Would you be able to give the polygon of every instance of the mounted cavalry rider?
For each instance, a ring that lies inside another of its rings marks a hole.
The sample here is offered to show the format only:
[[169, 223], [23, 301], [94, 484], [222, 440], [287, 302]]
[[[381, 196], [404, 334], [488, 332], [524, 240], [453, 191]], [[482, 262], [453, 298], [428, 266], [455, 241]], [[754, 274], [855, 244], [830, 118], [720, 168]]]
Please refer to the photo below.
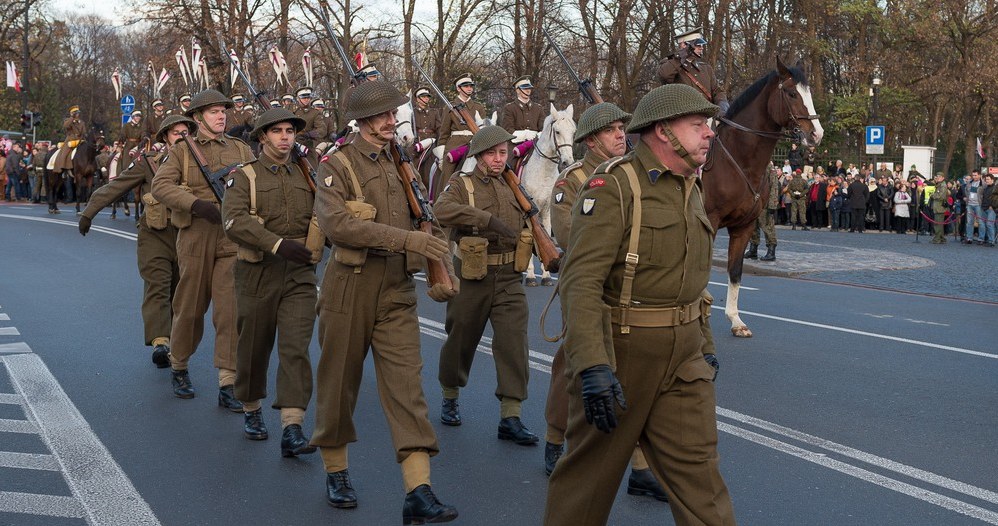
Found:
[[326, 122], [322, 111], [311, 106], [312, 98], [312, 88], [307, 87], [296, 90], [299, 106], [293, 111], [294, 115], [304, 120], [305, 124], [298, 134], [296, 140], [308, 149], [308, 160], [313, 167], [318, 165], [318, 154], [315, 148], [316, 143], [321, 141], [327, 135]]
[[59, 148], [56, 161], [53, 169], [53, 173], [58, 174], [64, 171], [68, 171], [72, 170], [72, 162], [71, 153], [79, 143], [83, 141], [86, 133], [86, 126], [80, 118], [80, 111], [79, 106], [74, 105], [69, 108], [70, 116], [63, 121], [63, 129], [66, 135], [64, 142]]
[[[473, 135], [467, 125], [462, 123], [457, 116], [452, 113], [444, 117], [440, 132], [438, 143], [445, 146], [446, 153], [469, 144]], [[454, 83], [457, 94], [457, 98], [452, 101], [452, 105], [456, 107], [464, 106], [473, 117], [477, 111], [483, 119], [486, 115], [486, 109], [484, 105], [471, 99], [475, 92], [475, 83], [470, 74], [463, 74]], [[442, 159], [441, 168], [441, 173], [436, 182], [434, 195], [441, 195], [444, 187], [452, 174], [458, 171], [461, 158], [451, 162], [446, 156]]]
[[723, 116], [727, 111], [729, 104], [725, 91], [716, 78], [713, 67], [703, 60], [703, 54], [707, 41], [702, 34], [702, 28], [697, 28], [677, 36], [676, 41], [680, 48], [679, 52], [671, 55], [660, 63], [658, 73], [660, 80], [664, 84], [680, 83], [690, 85], [702, 93], [708, 101], [719, 106]]
[[[434, 147], [441, 127], [443, 116], [439, 108], [430, 107], [431, 97], [429, 87], [420, 87], [415, 90], [413, 120], [413, 125], [416, 137], [416, 152], [420, 153]], [[424, 185], [429, 186], [429, 173], [432, 162], [420, 162], [418, 167]], [[427, 155], [420, 160], [424, 160], [431, 156]]]
[[517, 99], [504, 106], [500, 122], [503, 127], [515, 137], [511, 140], [515, 144], [536, 139], [538, 134], [542, 130], [546, 114], [542, 105], [533, 103], [530, 98], [533, 88], [530, 76], [521, 76], [514, 83], [514, 89]]

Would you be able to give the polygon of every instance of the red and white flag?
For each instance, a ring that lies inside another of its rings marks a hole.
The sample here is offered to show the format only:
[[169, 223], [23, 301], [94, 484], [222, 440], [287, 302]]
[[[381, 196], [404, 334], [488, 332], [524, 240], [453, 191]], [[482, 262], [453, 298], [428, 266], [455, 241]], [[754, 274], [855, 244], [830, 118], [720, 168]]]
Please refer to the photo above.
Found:
[[981, 139], [979, 136], [976, 140], [976, 150], [978, 155], [981, 159], [985, 159], [985, 154]]
[[237, 79], [238, 73], [236, 69], [240, 64], [239, 60], [234, 49], [230, 49], [230, 89], [234, 89]]
[[121, 81], [119, 69], [116, 67], [111, 77], [111, 82], [115, 91], [115, 100], [121, 100]]
[[16, 92], [21, 92], [21, 84], [17, 73], [15, 64], [11, 61], [6, 61], [6, 86], [14, 88]]
[[288, 75], [288, 68], [284, 54], [275, 46], [269, 51], [270, 60], [276, 75], [278, 84], [286, 83], [290, 89], [291, 84]]
[[155, 90], [155, 98], [162, 98], [162, 90], [167, 82], [171, 77], [171, 76], [165, 68], [162, 68], [156, 83]]
[[198, 43], [196, 38], [192, 38], [192, 56], [190, 61], [190, 65], [192, 69], [193, 79], [195, 82], [200, 80], [201, 70], [200, 65], [202, 58], [202, 48]]
[[311, 87], [313, 79], [313, 66], [310, 51], [310, 47], [307, 47], [304, 52], [302, 59], [302, 63], [304, 71], [305, 77], [305, 85]]
[[185, 84], [186, 89], [191, 90], [193, 86], [193, 74], [183, 46], [182, 45], [176, 54], [176, 60]]

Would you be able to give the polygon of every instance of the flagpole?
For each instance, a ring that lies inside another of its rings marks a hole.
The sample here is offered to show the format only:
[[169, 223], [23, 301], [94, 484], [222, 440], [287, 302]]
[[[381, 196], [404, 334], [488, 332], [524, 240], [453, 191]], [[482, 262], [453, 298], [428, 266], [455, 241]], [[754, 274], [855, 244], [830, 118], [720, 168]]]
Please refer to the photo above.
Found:
[[28, 100], [29, 74], [29, 57], [28, 36], [30, 24], [29, 20], [30, 4], [26, 2], [25, 4], [23, 36], [23, 58], [22, 73], [24, 81], [22, 85], [22, 91], [21, 95], [22, 103], [21, 114], [27, 113]]

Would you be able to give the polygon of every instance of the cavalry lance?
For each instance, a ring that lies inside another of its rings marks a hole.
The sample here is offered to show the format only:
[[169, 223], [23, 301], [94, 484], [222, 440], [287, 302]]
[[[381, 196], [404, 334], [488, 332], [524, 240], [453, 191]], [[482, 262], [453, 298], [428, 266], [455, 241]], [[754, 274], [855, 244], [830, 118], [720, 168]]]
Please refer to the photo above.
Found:
[[[502, 177], [512, 191], [519, 206], [531, 225], [531, 229], [538, 255], [545, 269], [553, 273], [558, 272], [562, 254], [538, 218], [539, 211], [532, 198], [522, 185], [517, 176], [507, 164], [503, 170]], [[479, 127], [464, 105], [454, 106], [429, 76], [422, 68], [414, 56], [413, 64], [427, 82], [449, 109], [473, 134], [478, 132]]]
[[[422, 232], [433, 235], [433, 226], [436, 221], [431, 208], [421, 191], [419, 181], [408, 157], [397, 141], [393, 138], [390, 143], [390, 156], [402, 181], [414, 226]], [[324, 9], [320, 9], [320, 17], [343, 62], [344, 67], [351, 78], [351, 82], [355, 86], [367, 80], [367, 76], [356, 72], [340, 42], [338, 35], [332, 28], [326, 15]], [[434, 261], [427, 257], [427, 280], [429, 287], [440, 283], [450, 290], [454, 289], [445, 261], [441, 259]]]

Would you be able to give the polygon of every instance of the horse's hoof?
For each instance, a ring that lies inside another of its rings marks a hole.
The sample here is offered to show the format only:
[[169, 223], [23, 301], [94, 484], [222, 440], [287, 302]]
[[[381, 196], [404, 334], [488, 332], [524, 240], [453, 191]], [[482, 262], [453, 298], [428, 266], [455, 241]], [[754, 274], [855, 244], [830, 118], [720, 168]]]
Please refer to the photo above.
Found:
[[750, 329], [746, 326], [742, 326], [738, 327], [731, 327], [732, 334], [736, 337], [743, 338], [751, 338], [753, 334]]
[[534, 278], [527, 278], [524, 284], [528, 287], [534, 287], [538, 286], [537, 280]]
[[541, 283], [542, 286], [554, 286], [554, 281], [550, 278], [542, 278]]

